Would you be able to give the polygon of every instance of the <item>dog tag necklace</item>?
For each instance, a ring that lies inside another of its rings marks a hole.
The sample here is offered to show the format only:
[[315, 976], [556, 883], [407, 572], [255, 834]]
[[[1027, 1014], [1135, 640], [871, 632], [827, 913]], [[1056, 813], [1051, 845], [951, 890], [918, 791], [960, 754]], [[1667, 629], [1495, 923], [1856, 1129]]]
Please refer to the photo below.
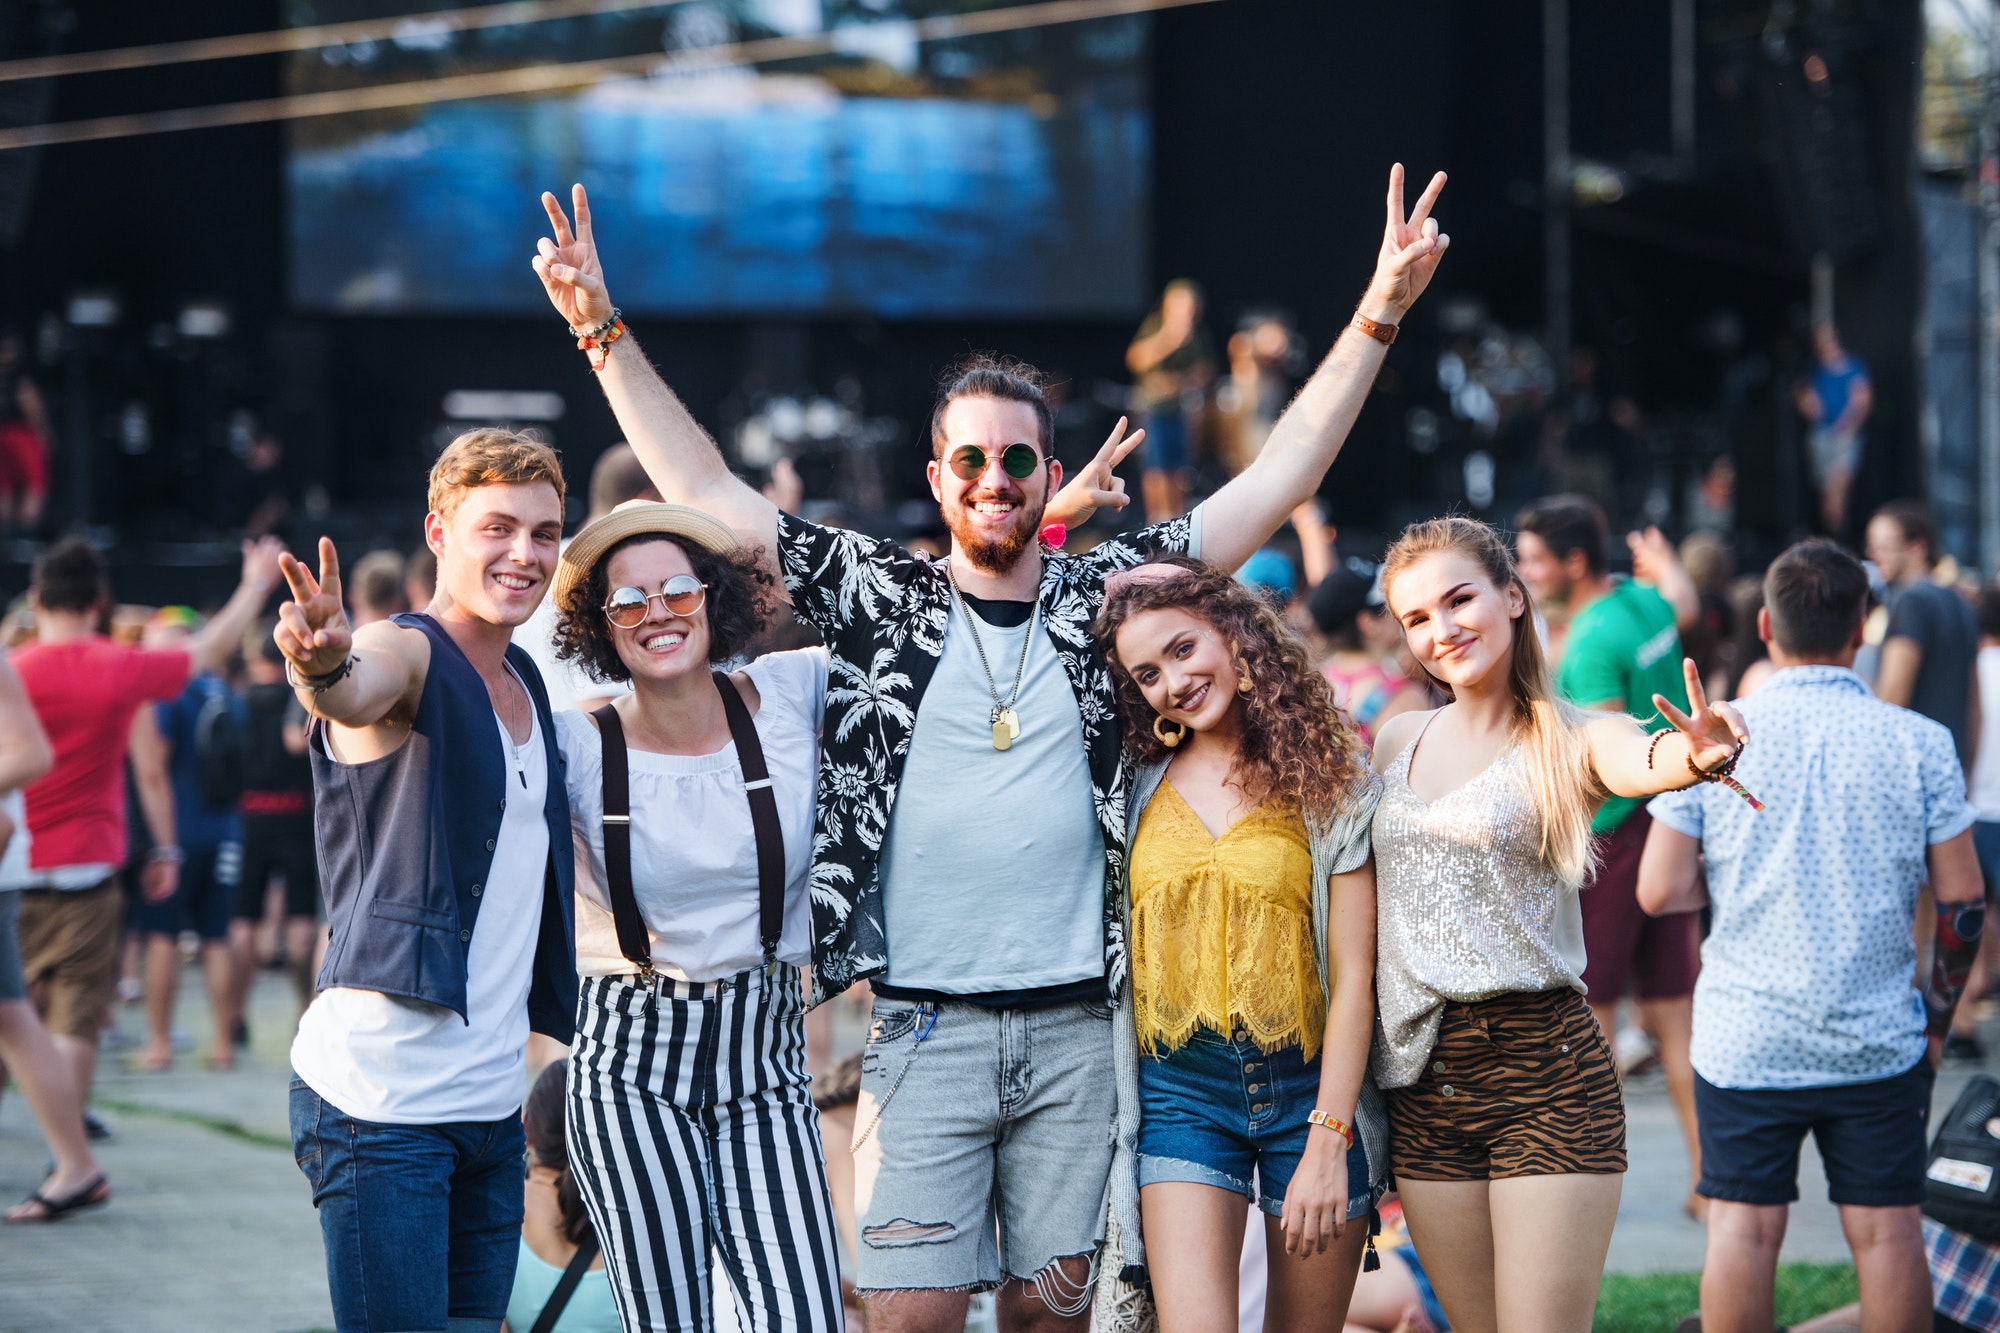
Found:
[[989, 717], [993, 748], [998, 751], [1006, 751], [1021, 734], [1021, 727], [1015, 707], [1024, 684], [1026, 659], [1039, 623], [1039, 599], [1035, 601], [1010, 697], [1003, 702], [994, 680], [986, 653], [977, 629], [976, 619], [966, 605], [956, 585], [955, 578], [947, 565], [947, 576], [955, 603], [964, 616], [994, 704]]

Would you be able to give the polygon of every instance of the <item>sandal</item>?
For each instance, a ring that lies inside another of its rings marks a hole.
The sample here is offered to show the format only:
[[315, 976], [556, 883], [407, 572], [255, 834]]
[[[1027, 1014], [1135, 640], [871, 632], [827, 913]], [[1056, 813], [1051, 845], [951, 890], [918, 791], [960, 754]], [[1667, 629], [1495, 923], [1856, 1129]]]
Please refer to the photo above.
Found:
[[23, 1201], [23, 1205], [33, 1204], [42, 1209], [41, 1215], [16, 1217], [10, 1214], [5, 1220], [11, 1224], [53, 1223], [69, 1213], [108, 1202], [111, 1192], [108, 1180], [101, 1174], [64, 1198], [52, 1199], [38, 1190]]

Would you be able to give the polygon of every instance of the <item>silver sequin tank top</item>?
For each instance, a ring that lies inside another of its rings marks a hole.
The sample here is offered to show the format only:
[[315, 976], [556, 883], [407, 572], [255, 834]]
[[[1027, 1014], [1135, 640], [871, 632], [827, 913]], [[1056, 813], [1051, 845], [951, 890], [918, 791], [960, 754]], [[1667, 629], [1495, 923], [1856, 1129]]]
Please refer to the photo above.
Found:
[[1569, 986], [1582, 992], [1583, 942], [1579, 898], [1539, 856], [1541, 829], [1519, 745], [1511, 746], [1474, 779], [1429, 804], [1414, 793], [1407, 778], [1421, 734], [1389, 768], [1372, 826], [1378, 901], [1376, 1079], [1385, 1088], [1408, 1086], [1418, 1078], [1434, 1044], [1445, 1001], [1470, 1002], [1509, 992], [1534, 992]]

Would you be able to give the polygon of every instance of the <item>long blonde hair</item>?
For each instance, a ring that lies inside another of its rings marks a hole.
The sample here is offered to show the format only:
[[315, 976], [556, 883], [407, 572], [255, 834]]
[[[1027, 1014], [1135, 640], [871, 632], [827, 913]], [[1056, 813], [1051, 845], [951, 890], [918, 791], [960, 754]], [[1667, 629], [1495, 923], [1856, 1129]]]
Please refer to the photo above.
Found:
[[[1590, 827], [1595, 810], [1607, 793], [1591, 762], [1585, 731], [1588, 715], [1559, 699], [1537, 630], [1533, 596], [1518, 574], [1511, 552], [1498, 532], [1485, 523], [1456, 515], [1410, 525], [1390, 549], [1381, 570], [1385, 593], [1397, 576], [1425, 555], [1455, 551], [1479, 565], [1497, 590], [1518, 589], [1524, 601], [1524, 612], [1514, 620], [1509, 688], [1516, 708], [1511, 733], [1526, 755], [1529, 786], [1541, 823], [1540, 855], [1569, 887], [1581, 886], [1597, 862]], [[1433, 676], [1433, 682], [1450, 695], [1452, 687]]]

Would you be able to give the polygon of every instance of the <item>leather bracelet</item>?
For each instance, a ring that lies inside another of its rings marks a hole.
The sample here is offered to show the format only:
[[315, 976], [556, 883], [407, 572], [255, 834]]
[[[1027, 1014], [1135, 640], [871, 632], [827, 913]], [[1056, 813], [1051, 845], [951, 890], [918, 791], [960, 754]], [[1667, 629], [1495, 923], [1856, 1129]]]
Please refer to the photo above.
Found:
[[1354, 1145], [1356, 1138], [1354, 1130], [1345, 1122], [1318, 1108], [1308, 1113], [1308, 1125], [1318, 1125], [1328, 1128], [1345, 1139], [1350, 1148]]
[[323, 693], [336, 685], [350, 674], [354, 666], [355, 658], [351, 652], [340, 665], [328, 672], [318, 675], [307, 675], [299, 671], [294, 662], [287, 658], [285, 668], [288, 683], [295, 688], [305, 689], [315, 694]]
[[1394, 345], [1400, 326], [1376, 322], [1358, 313], [1352, 316], [1351, 325], [1385, 346]]

